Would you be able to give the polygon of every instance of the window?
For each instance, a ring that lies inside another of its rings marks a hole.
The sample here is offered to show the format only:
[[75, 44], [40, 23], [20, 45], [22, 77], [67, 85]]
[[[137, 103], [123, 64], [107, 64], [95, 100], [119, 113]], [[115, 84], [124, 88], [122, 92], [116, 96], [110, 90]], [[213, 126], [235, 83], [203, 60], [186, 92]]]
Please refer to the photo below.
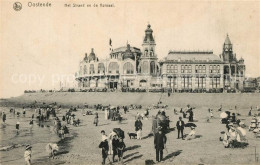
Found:
[[206, 66], [204, 65], [196, 65], [195, 68], [195, 73], [206, 73]]
[[119, 66], [117, 62], [112, 62], [109, 64], [108, 71], [110, 73], [114, 73], [112, 74], [119, 73]]
[[100, 74], [104, 74], [105, 72], [105, 67], [103, 63], [99, 63], [98, 66], [98, 73]]
[[206, 87], [206, 78], [204, 77], [196, 77], [195, 82], [195, 87], [199, 88], [200, 89], [205, 89]]
[[219, 88], [220, 86], [220, 78], [218, 78], [212, 77], [214, 78], [210, 78], [210, 88]]
[[181, 73], [192, 73], [192, 66], [190, 65], [182, 65], [181, 68]]
[[90, 64], [90, 74], [94, 74], [95, 73], [94, 68], [94, 64]]
[[178, 73], [178, 66], [176, 65], [167, 65], [167, 73]]
[[182, 88], [189, 89], [191, 89], [192, 85], [192, 78], [190, 77], [182, 77], [181, 80], [181, 84]]
[[133, 65], [129, 62], [128, 62], [124, 64], [123, 69], [123, 73], [126, 74], [133, 74], [134, 73], [134, 69]]
[[210, 65], [209, 69], [210, 73], [220, 73], [220, 66], [218, 65]]

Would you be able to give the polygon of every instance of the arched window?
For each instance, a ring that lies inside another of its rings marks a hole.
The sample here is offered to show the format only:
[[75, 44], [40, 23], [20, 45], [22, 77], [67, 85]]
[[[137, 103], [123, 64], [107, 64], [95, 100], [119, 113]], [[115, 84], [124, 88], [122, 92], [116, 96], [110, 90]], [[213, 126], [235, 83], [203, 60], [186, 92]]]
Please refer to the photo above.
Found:
[[99, 63], [98, 66], [98, 73], [102, 74], [105, 73], [105, 67], [103, 63]]
[[129, 62], [128, 62], [124, 64], [123, 69], [123, 73], [126, 74], [133, 74], [134, 73], [134, 69], [133, 65]]
[[110, 73], [115, 73], [113, 74], [118, 73], [119, 73], [119, 66], [117, 62], [112, 62], [109, 64], [108, 71]]
[[[155, 73], [155, 62], [153, 60], [150, 64], [150, 73], [153, 74]], [[174, 65], [171, 65], [171, 70], [173, 66]]]
[[94, 64], [90, 64], [90, 74], [94, 74], [95, 72], [94, 68]]
[[146, 48], [145, 52], [145, 56], [149, 55], [148, 54], [148, 50]]
[[85, 64], [84, 67], [84, 74], [87, 74], [87, 68]]
[[143, 63], [142, 69], [143, 73], [148, 73], [149, 69], [148, 71], [148, 63], [149, 62], [145, 61]]

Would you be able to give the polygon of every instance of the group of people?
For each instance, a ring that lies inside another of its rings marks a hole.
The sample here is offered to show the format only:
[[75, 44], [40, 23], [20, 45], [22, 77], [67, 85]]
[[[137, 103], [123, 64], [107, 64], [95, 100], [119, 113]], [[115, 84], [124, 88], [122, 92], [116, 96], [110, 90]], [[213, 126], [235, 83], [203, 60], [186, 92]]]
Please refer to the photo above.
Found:
[[121, 162], [123, 161], [123, 154], [126, 147], [126, 146], [123, 140], [124, 137], [117, 135], [113, 130], [108, 137], [103, 129], [101, 132], [102, 137], [101, 135], [102, 140], [99, 145], [98, 147], [101, 148], [102, 154], [102, 164], [105, 164], [107, 158], [108, 158], [110, 162], [108, 155], [112, 155], [112, 162], [115, 162], [115, 157], [118, 156], [118, 161]]

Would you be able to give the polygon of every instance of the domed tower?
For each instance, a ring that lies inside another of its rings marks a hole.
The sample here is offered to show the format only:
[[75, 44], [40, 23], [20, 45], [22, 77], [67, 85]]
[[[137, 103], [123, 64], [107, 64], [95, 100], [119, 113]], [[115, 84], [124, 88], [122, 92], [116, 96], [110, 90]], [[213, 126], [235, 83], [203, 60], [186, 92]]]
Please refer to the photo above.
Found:
[[134, 53], [131, 51], [130, 44], [127, 44], [127, 48], [123, 57], [123, 59], [125, 59], [129, 58], [134, 60], [135, 58]]
[[229, 38], [228, 33], [225, 40], [225, 41], [223, 45], [223, 50], [222, 55], [224, 63], [225, 62], [232, 62], [234, 59], [233, 55], [233, 51], [232, 44]]
[[153, 35], [153, 31], [150, 24], [149, 25], [148, 23], [147, 28], [145, 31], [145, 35], [142, 46], [143, 47], [143, 51], [141, 56], [140, 67], [139, 66], [141, 74], [145, 74], [156, 75], [157, 71], [157, 59], [158, 59], [156, 54], [155, 53], [155, 48], [156, 44]]
[[84, 61], [88, 62], [88, 56], [86, 52], [85, 54]]
[[88, 57], [89, 62], [94, 61], [98, 60], [97, 59], [97, 58], [94, 52], [94, 49], [92, 47], [91, 52]]

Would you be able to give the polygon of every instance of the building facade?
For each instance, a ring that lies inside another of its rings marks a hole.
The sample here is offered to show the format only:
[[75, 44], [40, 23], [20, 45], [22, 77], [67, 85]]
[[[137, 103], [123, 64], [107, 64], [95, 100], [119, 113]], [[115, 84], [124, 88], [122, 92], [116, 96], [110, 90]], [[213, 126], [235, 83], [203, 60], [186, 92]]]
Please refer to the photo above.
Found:
[[236, 56], [233, 52], [233, 47], [228, 35], [223, 45], [223, 51], [221, 55], [214, 55], [212, 51], [169, 51], [168, 55], [162, 60], [158, 61], [158, 58], [156, 50], [156, 44], [150, 24], [145, 31], [145, 35], [141, 49], [136, 47], [132, 47], [127, 42], [126, 46], [117, 48], [111, 51], [108, 58], [104, 60], [99, 60], [92, 48], [90, 55], [85, 54], [84, 58], [79, 65], [79, 71], [75, 73], [79, 89], [121, 89], [125, 88], [150, 90], [157, 89], [162, 89], [174, 92], [200, 92], [213, 91], [220, 92], [231, 89], [238, 90], [243, 89], [243, 85], [245, 74], [245, 67], [243, 59], [237, 60]]

